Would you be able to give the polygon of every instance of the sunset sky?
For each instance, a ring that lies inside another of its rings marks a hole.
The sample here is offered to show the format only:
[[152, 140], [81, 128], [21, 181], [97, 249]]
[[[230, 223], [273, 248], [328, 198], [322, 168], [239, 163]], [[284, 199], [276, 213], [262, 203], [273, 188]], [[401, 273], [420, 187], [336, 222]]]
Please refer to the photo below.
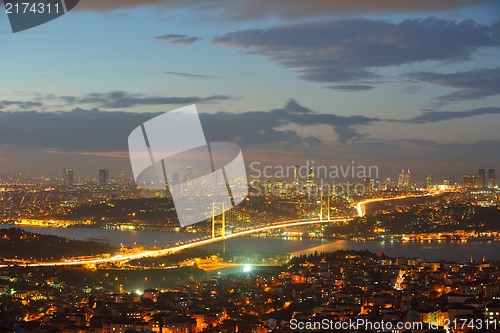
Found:
[[13, 35], [5, 12], [0, 14], [0, 173], [61, 173], [63, 167], [73, 167], [76, 175], [108, 167], [111, 176], [131, 172], [126, 139], [134, 128], [160, 113], [196, 103], [207, 140], [234, 142], [241, 146], [246, 163], [258, 161], [263, 164], [298, 165], [314, 160], [316, 165], [350, 165], [353, 159], [359, 165], [379, 165], [380, 179], [390, 176], [394, 179], [402, 168], [411, 169], [415, 180], [423, 181], [426, 174], [432, 173], [436, 181], [477, 171], [479, 166], [500, 168], [500, 1], [368, 0], [339, 1], [323, 0], [238, 0], [234, 1], [128, 0], [81, 0], [75, 9], [57, 20]]

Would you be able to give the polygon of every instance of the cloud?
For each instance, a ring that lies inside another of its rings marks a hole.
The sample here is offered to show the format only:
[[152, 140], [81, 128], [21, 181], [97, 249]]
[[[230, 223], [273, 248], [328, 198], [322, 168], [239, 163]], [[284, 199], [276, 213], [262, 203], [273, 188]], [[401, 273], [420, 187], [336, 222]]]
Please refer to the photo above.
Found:
[[161, 71], [160, 73], [164, 74], [177, 76], [191, 78], [210, 79], [214, 79], [219, 78], [221, 77], [214, 76], [210, 76], [197, 74], [185, 73], [179, 72]]
[[217, 95], [206, 97], [172, 97], [150, 96], [145, 96], [142, 94], [134, 94], [122, 91], [113, 91], [115, 92], [103, 93], [94, 93], [86, 95], [82, 97], [66, 96], [59, 97], [65, 102], [71, 104], [91, 104], [103, 108], [110, 108], [114, 109], [119, 108], [126, 108], [143, 105], [183, 105], [199, 103], [205, 103], [215, 101], [228, 100], [232, 97], [223, 95]]
[[492, 25], [479, 24], [471, 20], [457, 22], [430, 17], [425, 19], [409, 19], [397, 24], [391, 22], [358, 18], [316, 21], [276, 26], [268, 29], [253, 29], [237, 31], [213, 38], [213, 42], [237, 48], [241, 53], [263, 56], [282, 67], [296, 69], [302, 79], [317, 82], [328, 82], [345, 84], [354, 82], [358, 85], [366, 85], [372, 80], [381, 78], [375, 71], [379, 68], [408, 64], [430, 60], [439, 61], [456, 61], [468, 59], [480, 47], [500, 45], [498, 37], [494, 37], [494, 32], [500, 29], [500, 21]]
[[20, 101], [15, 101], [3, 100], [1, 101], [0, 102], [0, 110], [2, 110], [11, 107], [16, 107], [19, 109], [29, 109], [40, 108], [44, 105], [40, 102]]
[[[106, 152], [98, 151], [86, 151], [82, 152], [69, 152], [71, 154], [88, 156], [92, 156], [105, 157], [117, 159], [129, 159], [130, 157], [128, 152], [124, 151], [104, 151]], [[56, 149], [46, 149], [42, 152], [44, 152], [48, 154], [68, 154], [68, 152]]]
[[500, 94], [500, 67], [495, 68], [477, 68], [467, 71], [449, 74], [445, 74], [429, 72], [425, 72], [407, 73], [402, 76], [449, 87], [459, 88], [460, 90], [451, 93], [437, 98], [441, 105], [453, 102], [457, 102], [465, 100], [475, 99], [479, 99]]
[[238, 1], [206, 0], [202, 2], [193, 0], [82, 0], [76, 9], [99, 10], [110, 10], [120, 8], [126, 8], [151, 5], [163, 6], [167, 8], [187, 8], [195, 11], [209, 14], [213, 18], [229, 20], [246, 20], [277, 16], [288, 19], [292, 19], [304, 17], [316, 17], [320, 15], [352, 14], [369, 12], [376, 13], [388, 13], [407, 12], [430, 13], [488, 4], [493, 2], [485, 2], [479, 3], [474, 0], [443, 0], [439, 1], [419, 0], [381, 0], [377, 1], [367, 0], [334, 1], [328, 0], [311, 0], [307, 1], [295, 0], [242, 0]]
[[500, 114], [500, 108], [494, 107], [485, 107], [483, 108], [478, 108], [465, 111], [424, 111], [421, 115], [411, 119], [403, 121], [405, 122], [422, 124], [423, 123], [433, 123], [437, 122], [457, 119], [474, 117], [476, 116], [496, 114]]
[[[357, 131], [365, 126], [385, 121], [420, 124], [492, 114], [500, 114], [500, 108], [483, 108], [458, 112], [428, 111], [417, 117], [406, 120], [397, 120], [372, 118], [359, 115], [345, 116], [328, 113], [319, 113], [303, 106], [291, 98], [284, 107], [266, 111], [250, 111], [242, 113], [219, 112], [211, 114], [207, 113], [200, 113], [200, 118], [207, 140], [213, 142], [234, 142], [243, 148], [266, 151], [271, 149], [296, 151], [301, 150], [322, 149], [331, 144], [348, 145], [358, 145], [371, 139]], [[120, 158], [125, 156], [119, 152], [127, 152], [127, 137], [137, 126], [163, 113], [112, 112], [95, 109], [86, 110], [77, 108], [68, 112], [37, 112], [33, 111], [11, 112], [0, 112], [0, 142], [4, 145], [13, 145], [39, 148], [47, 152], [70, 152], [74, 154]], [[337, 143], [324, 137], [325, 131], [310, 131], [306, 135], [300, 128], [328, 125], [337, 137]]]
[[160, 36], [154, 37], [154, 39], [165, 42], [175, 45], [181, 44], [185, 45], [189, 45], [195, 42], [200, 38], [196, 36], [188, 36], [184, 34], [180, 35], [181, 34], [166, 34]]
[[416, 94], [420, 92], [422, 88], [421, 86], [415, 85], [408, 85], [410, 86], [406, 86], [402, 89], [401, 93], [408, 94]]
[[127, 151], [127, 139], [130, 132], [139, 125], [155, 115], [147, 113], [113, 112], [105, 112], [97, 109], [85, 110], [77, 108], [69, 112], [37, 112], [33, 111], [15, 112], [6, 112], [0, 113], [0, 142], [4, 145], [14, 145], [36, 147], [46, 149], [58, 149], [70, 151]]
[[337, 90], [344, 92], [352, 92], [365, 91], [373, 89], [374, 87], [370, 85], [333, 85], [327, 87], [328, 89]]
[[229, 141], [237, 143], [243, 147], [253, 145], [281, 144], [290, 146], [306, 142], [323, 141], [313, 135], [303, 138], [294, 131], [290, 130], [284, 131], [275, 129], [281, 126], [291, 124], [299, 126], [329, 125], [337, 135], [340, 142], [345, 144], [359, 136], [355, 129], [355, 127], [381, 121], [377, 118], [372, 118], [361, 116], [341, 116], [333, 114], [320, 114], [298, 104], [295, 100], [291, 99], [284, 108], [267, 111], [252, 111], [239, 114], [233, 113], [221, 112], [214, 114], [200, 114], [207, 135], [211, 137], [213, 141]]
[[[96, 109], [85, 110], [77, 108], [69, 112], [37, 112], [33, 111], [17, 112], [0, 112], [0, 142], [4, 145], [16, 145], [36, 147], [51, 151], [69, 151], [98, 156], [98, 152], [112, 152], [127, 151], [127, 138], [131, 131], [144, 122], [157, 116], [162, 113], [109, 112]], [[321, 144], [322, 140], [314, 135], [300, 136], [296, 130], [278, 130], [282, 125], [309, 126], [328, 124], [338, 135], [341, 143], [357, 138], [356, 127], [378, 121], [378, 119], [359, 116], [344, 117], [332, 114], [320, 114], [300, 105], [291, 99], [284, 108], [267, 111], [253, 111], [242, 113], [219, 112], [214, 114], [200, 113], [200, 118], [208, 141], [225, 141], [238, 143], [243, 147], [256, 147], [267, 148], [271, 146], [283, 147], [306, 146], [313, 144]]]

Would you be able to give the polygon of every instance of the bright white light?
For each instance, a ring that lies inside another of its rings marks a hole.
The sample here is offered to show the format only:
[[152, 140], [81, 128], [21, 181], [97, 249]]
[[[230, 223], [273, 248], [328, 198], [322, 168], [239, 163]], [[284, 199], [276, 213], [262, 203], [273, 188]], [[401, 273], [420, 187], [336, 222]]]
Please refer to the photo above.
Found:
[[136, 294], [138, 295], [142, 295], [143, 294], [140, 290], [136, 290]]
[[244, 271], [245, 273], [249, 273], [251, 270], [251, 266], [247, 265], [245, 266], [244, 267]]

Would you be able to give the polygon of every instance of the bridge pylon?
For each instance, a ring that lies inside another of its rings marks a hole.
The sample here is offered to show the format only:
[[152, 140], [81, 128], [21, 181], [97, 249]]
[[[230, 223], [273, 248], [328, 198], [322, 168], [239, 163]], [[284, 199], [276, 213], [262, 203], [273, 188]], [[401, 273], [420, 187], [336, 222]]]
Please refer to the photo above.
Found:
[[[330, 223], [331, 220], [331, 217], [330, 194], [327, 194], [327, 219]], [[320, 209], [319, 218], [322, 223], [323, 219], [323, 191], [321, 191], [320, 196]]]
[[[224, 202], [213, 202], [212, 205], [212, 238], [216, 238], [215, 232], [216, 228], [216, 224], [221, 224], [222, 249], [222, 253], [225, 253], [225, 242], [226, 234], [225, 219], [225, 215]], [[222, 213], [222, 217], [220, 222], [215, 220], [216, 212], [216, 206], [220, 206]]]

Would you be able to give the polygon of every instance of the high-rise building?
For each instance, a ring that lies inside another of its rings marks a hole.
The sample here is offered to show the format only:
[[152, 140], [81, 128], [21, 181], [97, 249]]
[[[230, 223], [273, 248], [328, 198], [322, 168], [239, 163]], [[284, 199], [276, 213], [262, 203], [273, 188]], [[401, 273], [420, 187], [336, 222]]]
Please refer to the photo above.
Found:
[[406, 187], [405, 184], [405, 175], [404, 170], [403, 168], [400, 174], [399, 173], [398, 182], [398, 188], [402, 188]]
[[106, 185], [108, 182], [109, 170], [107, 169], [100, 169], [99, 172], [99, 184], [102, 185]]
[[433, 176], [434, 175], [431, 174], [427, 175], [426, 180], [426, 188], [429, 189], [433, 187], [434, 185], [433, 180]]
[[73, 186], [73, 169], [71, 168], [64, 168], [63, 171], [63, 185], [68, 186]]
[[481, 167], [478, 171], [478, 177], [476, 180], [476, 187], [479, 188], [485, 188], [486, 186], [486, 178], [485, 171], [484, 167]]
[[185, 180], [186, 185], [188, 188], [192, 186], [192, 168], [189, 166], [188, 166], [186, 171]]
[[407, 188], [411, 186], [410, 172], [409, 168], [408, 171], [405, 177], [405, 186], [403, 187], [407, 187]]
[[267, 195], [271, 195], [273, 191], [273, 182], [270, 180], [268, 180], [266, 184], [266, 193]]
[[387, 179], [386, 177], [385, 184], [385, 190], [389, 191], [390, 190], [392, 189], [392, 184], [391, 179], [389, 176]]
[[498, 178], [495, 170], [492, 166], [488, 171], [488, 188], [494, 188], [498, 187]]
[[455, 175], [452, 175], [451, 179], [450, 177], [450, 184], [451, 186], [455, 186], [457, 185], [457, 181]]
[[370, 178], [366, 178], [365, 177], [364, 182], [365, 193], [368, 194], [372, 193], [372, 189], [373, 189], [372, 185], [371, 180]]
[[298, 169], [299, 171], [299, 166], [295, 166], [293, 170], [293, 179], [292, 181], [294, 186], [297, 186], [299, 183], [299, 174]]
[[313, 167], [311, 167], [309, 168], [308, 177], [308, 181], [306, 181], [310, 184], [314, 184], [314, 171]]
[[466, 187], [475, 187], [475, 180], [472, 174], [464, 174], [463, 182], [463, 186]]

